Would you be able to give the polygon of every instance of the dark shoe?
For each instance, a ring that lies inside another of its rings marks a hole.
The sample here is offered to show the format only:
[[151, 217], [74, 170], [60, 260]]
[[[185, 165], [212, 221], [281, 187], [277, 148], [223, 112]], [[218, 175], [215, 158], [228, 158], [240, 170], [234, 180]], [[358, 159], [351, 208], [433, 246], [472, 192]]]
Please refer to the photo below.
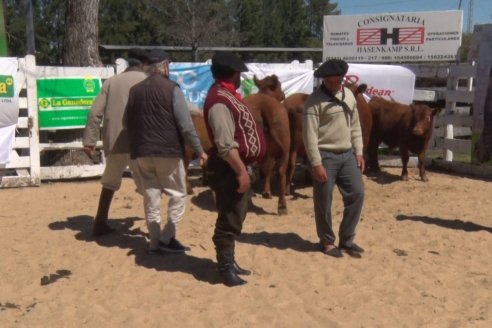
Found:
[[364, 251], [364, 249], [354, 243], [350, 246], [339, 245], [339, 248], [344, 251], [349, 255], [352, 257], [356, 258], [360, 258], [363, 256], [361, 255]]
[[224, 270], [220, 270], [219, 273], [220, 276], [222, 281], [226, 286], [231, 287], [243, 285], [247, 283], [248, 282], [244, 280], [239, 277], [233, 267], [229, 267], [228, 269]]
[[343, 250], [347, 250], [355, 252], [362, 253], [364, 252], [364, 249], [356, 244], [354, 243], [350, 246], [339, 245], [339, 248]]
[[185, 253], [186, 251], [190, 251], [190, 248], [182, 245], [178, 240], [173, 237], [172, 237], [169, 242], [170, 243], [165, 244], [164, 242], [160, 241], [159, 242], [159, 246], [158, 246], [161, 251], [172, 253]]
[[246, 269], [241, 268], [234, 259], [233, 266], [233, 268], [238, 275], [251, 275], [251, 271]]
[[329, 250], [325, 250], [323, 247], [322, 252], [323, 254], [337, 258], [339, 258], [343, 257], [343, 255], [339, 248], [335, 248], [337, 247], [331, 249]]

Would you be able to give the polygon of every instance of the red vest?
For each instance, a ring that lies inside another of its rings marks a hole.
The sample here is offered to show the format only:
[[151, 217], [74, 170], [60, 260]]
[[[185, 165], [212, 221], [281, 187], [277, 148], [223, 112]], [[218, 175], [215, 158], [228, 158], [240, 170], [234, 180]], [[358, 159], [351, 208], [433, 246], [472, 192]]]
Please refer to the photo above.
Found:
[[241, 158], [246, 164], [251, 164], [260, 160], [265, 156], [266, 150], [265, 136], [261, 128], [254, 119], [249, 109], [245, 103], [237, 98], [227, 89], [215, 83], [209, 90], [204, 105], [204, 117], [207, 130], [209, 137], [213, 144], [213, 152], [217, 151], [213, 136], [208, 119], [208, 113], [211, 107], [217, 103], [221, 103], [227, 106], [233, 117], [235, 128], [234, 139], [239, 145], [238, 151]]

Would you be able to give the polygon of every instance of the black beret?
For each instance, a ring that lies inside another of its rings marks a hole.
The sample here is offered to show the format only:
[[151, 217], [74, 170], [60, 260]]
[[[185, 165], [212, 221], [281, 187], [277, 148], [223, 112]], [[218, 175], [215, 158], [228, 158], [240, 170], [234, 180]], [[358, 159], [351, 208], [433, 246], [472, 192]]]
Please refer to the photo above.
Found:
[[318, 78], [323, 78], [331, 76], [342, 76], [346, 74], [348, 70], [348, 65], [345, 61], [338, 59], [330, 59], [325, 62], [314, 72], [314, 76]]
[[128, 59], [135, 59], [140, 61], [144, 63], [144, 62], [148, 62], [148, 52], [141, 48], [132, 48], [128, 50]]
[[212, 60], [212, 65], [215, 66], [220, 66], [228, 68], [237, 72], [244, 72], [249, 71], [247, 67], [237, 56], [230, 52], [217, 52], [213, 55]]
[[148, 55], [149, 61], [152, 64], [161, 62], [165, 60], [170, 60], [170, 57], [168, 53], [163, 50], [158, 48], [155, 48], [151, 50]]

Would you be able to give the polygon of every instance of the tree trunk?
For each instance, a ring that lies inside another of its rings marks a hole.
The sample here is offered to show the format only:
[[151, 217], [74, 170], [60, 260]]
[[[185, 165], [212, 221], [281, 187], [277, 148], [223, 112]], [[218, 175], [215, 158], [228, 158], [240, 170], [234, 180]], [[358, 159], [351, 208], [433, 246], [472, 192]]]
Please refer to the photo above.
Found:
[[98, 51], [98, 18], [99, 0], [66, 0], [66, 9], [65, 30], [63, 52], [63, 64], [67, 66], [103, 66]]

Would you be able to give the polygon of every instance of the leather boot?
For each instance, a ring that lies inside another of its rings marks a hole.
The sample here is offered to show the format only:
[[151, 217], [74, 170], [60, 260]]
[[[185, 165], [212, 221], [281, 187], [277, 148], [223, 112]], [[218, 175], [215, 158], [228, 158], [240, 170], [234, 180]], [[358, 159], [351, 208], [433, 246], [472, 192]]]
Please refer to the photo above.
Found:
[[101, 191], [98, 207], [97, 213], [94, 220], [93, 231], [93, 236], [99, 236], [107, 234], [114, 232], [114, 229], [110, 227], [107, 223], [109, 213], [109, 209], [111, 204], [114, 193], [114, 191], [103, 187]]
[[246, 284], [247, 282], [239, 277], [234, 267], [234, 263], [233, 252], [229, 249], [225, 249], [221, 250], [217, 250], [218, 270], [222, 281], [226, 286], [230, 287], [242, 285]]
[[251, 275], [251, 271], [240, 267], [238, 263], [236, 262], [235, 257], [235, 244], [232, 249], [233, 249], [233, 267], [237, 274], [240, 275]]
[[236, 261], [234, 259], [233, 263], [233, 267], [237, 274], [240, 275], [251, 275], [251, 271], [240, 267]]

